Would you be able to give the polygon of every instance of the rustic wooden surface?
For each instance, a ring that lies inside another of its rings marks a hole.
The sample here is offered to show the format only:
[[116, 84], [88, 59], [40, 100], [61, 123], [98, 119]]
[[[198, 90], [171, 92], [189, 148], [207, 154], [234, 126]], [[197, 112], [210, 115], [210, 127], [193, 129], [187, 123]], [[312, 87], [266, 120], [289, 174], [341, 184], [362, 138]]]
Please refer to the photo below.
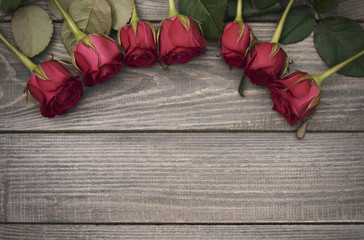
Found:
[[[144, 69], [124, 68], [121, 73], [106, 83], [85, 90], [85, 95], [76, 108], [65, 115], [50, 119], [42, 118], [38, 107], [26, 102], [22, 91], [30, 72], [0, 43], [0, 239], [120, 239], [199, 239], [364, 239], [364, 78], [353, 78], [335, 74], [322, 85], [323, 97], [317, 113], [310, 122], [306, 138], [298, 142], [293, 133], [298, 126], [290, 127], [281, 116], [273, 111], [268, 89], [245, 82], [245, 98], [241, 98], [237, 91], [242, 70], [228, 68], [221, 58], [216, 57], [219, 53], [217, 41], [209, 41], [206, 54], [185, 65], [175, 64], [166, 72], [158, 65]], [[291, 68], [318, 74], [327, 68], [314, 49], [312, 35], [301, 43], [282, 46], [293, 61]], [[164, 1], [136, 1], [141, 17], [156, 23], [168, 14]], [[364, 27], [364, 0], [345, 0], [330, 14], [351, 17]], [[61, 43], [60, 32], [61, 23], [54, 18], [55, 28], [51, 46], [33, 60], [39, 63], [50, 58], [52, 53], [57, 58], [69, 60], [69, 55]], [[261, 18], [252, 18], [248, 21], [259, 40], [269, 40], [274, 30], [279, 15], [272, 14]], [[9, 16], [0, 25], [0, 30], [6, 37], [11, 38]], [[40, 1], [39, 6], [45, 8], [47, 3]]]
[[326, 240], [339, 239], [362, 240], [364, 225], [266, 225], [105, 225], [28, 225], [0, 225], [0, 238], [5, 239], [109, 239], [142, 240], [148, 239], [163, 240], [201, 239], [210, 240], [232, 239], [233, 240], [260, 240], [264, 239], [271, 240], [281, 239], [294, 240], [310, 240], [317, 239]]
[[71, 222], [106, 223], [110, 222], [135, 223], [143, 222], [156, 223], [185, 222], [236, 222], [240, 223], [261, 222], [358, 222], [364, 221], [364, 162], [362, 158], [364, 154], [364, 133], [348, 133], [310, 134], [307, 139], [298, 142], [293, 134], [289, 133], [124, 133], [90, 133], [72, 134], [3, 134], [0, 139], [3, 164], [1, 172], [3, 178], [4, 204], [1, 218], [6, 222], [31, 222], [44, 223]]

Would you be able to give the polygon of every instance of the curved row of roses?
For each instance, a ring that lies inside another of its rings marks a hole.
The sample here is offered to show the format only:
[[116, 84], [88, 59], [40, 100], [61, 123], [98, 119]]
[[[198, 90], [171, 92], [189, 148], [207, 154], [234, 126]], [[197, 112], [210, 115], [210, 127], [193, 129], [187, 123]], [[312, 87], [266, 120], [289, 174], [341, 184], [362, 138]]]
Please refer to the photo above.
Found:
[[304, 137], [308, 122], [314, 113], [321, 99], [321, 85], [324, 80], [364, 54], [364, 50], [352, 57], [330, 69], [318, 76], [312, 76], [305, 72], [296, 71], [289, 73], [289, 59], [286, 53], [278, 44], [288, 13], [295, 0], [290, 0], [278, 24], [271, 41], [269, 42], [258, 42], [254, 36], [250, 27], [242, 22], [242, 0], [238, 0], [237, 5], [237, 11], [235, 20], [225, 26], [222, 38], [222, 53], [226, 62], [232, 67], [237, 67], [244, 68], [244, 73], [254, 85], [267, 85], [271, 94], [271, 98], [274, 104], [273, 109], [280, 113], [292, 127], [299, 119], [303, 124], [297, 131], [297, 137], [302, 138]]
[[[100, 34], [92, 34], [88, 35], [81, 31], [70, 16], [62, 7], [58, 0], [53, 0], [60, 11], [75, 37], [77, 43], [73, 49], [71, 56], [72, 62], [78, 72], [82, 73], [82, 81], [87, 88], [105, 82], [119, 72], [125, 65], [131, 67], [148, 67], [159, 61], [165, 66], [177, 63], [185, 63], [204, 53], [206, 42], [195, 23], [189, 17], [179, 14], [175, 6], [174, 0], [169, 0], [170, 11], [168, 18], [162, 21], [157, 33], [152, 23], [140, 20], [136, 11], [134, 0], [132, 0], [133, 8], [132, 17], [129, 24], [118, 31], [118, 39], [119, 45], [110, 37]], [[76, 106], [83, 93], [83, 85], [79, 80], [79, 76], [74, 76], [64, 66], [65, 62], [53, 59], [37, 65], [24, 55], [20, 50], [15, 47], [0, 33], [0, 38], [32, 73], [25, 90], [28, 98], [32, 100], [31, 96], [40, 102], [40, 110], [42, 115], [49, 118], [66, 113], [66, 111]]]
[[[133, 0], [133, 13], [129, 24], [120, 29], [117, 36], [119, 45], [110, 37], [99, 34], [86, 34], [79, 29], [70, 16], [62, 7], [57, 0], [54, 0], [76, 39], [77, 43], [71, 54], [72, 63], [82, 75], [82, 81], [87, 88], [105, 82], [120, 71], [124, 65], [131, 67], [150, 67], [159, 60], [164, 67], [176, 63], [186, 63], [194, 58], [203, 54], [206, 43], [199, 23], [186, 16], [179, 14], [175, 6], [174, 0], [169, 0], [169, 16], [161, 22], [157, 32], [152, 24], [139, 19]], [[289, 60], [287, 55], [278, 43], [289, 11], [294, 1], [290, 0], [279, 22], [271, 42], [261, 42], [256, 39], [251, 28], [242, 21], [242, 0], [238, 0], [235, 20], [225, 25], [221, 41], [221, 55], [230, 67], [245, 68], [244, 73], [254, 85], [267, 85], [274, 103], [273, 109], [282, 114], [290, 125], [294, 125], [298, 120], [304, 123], [298, 132], [298, 137], [303, 137], [308, 121], [319, 104], [321, 96], [320, 86], [323, 81], [349, 63], [364, 54], [364, 50], [349, 59], [318, 76], [312, 76], [307, 73], [298, 71], [288, 73]], [[83, 94], [83, 86], [78, 77], [73, 75], [61, 64], [67, 64], [59, 60], [52, 60], [36, 65], [16, 48], [7, 41], [1, 33], [0, 38], [24, 64], [32, 73], [25, 90], [29, 99], [31, 99], [30, 95], [40, 102], [40, 110], [43, 116], [50, 118], [64, 113], [75, 106]]]

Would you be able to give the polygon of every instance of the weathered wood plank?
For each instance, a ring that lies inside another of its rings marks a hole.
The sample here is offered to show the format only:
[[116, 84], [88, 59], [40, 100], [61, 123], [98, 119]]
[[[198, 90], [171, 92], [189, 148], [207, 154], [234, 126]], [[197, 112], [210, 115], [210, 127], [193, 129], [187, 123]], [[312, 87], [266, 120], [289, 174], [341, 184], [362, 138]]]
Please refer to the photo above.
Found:
[[[135, 0], [138, 13], [141, 18], [142, 19], [154, 22], [158, 22], [167, 17], [168, 15], [168, 5], [167, 1], [163, 0]], [[363, 21], [364, 19], [363, 11], [364, 7], [364, 2], [361, 0], [345, 0], [347, 1], [342, 1], [336, 9], [327, 14], [323, 14], [323, 16], [343, 16], [358, 21]], [[254, 21], [276, 21], [280, 18], [281, 14], [270, 14], [265, 16], [257, 17], [252, 17], [247, 20]], [[53, 20], [58, 20], [48, 9], [46, 0], [38, 0], [38, 1], [31, 3], [41, 7], [47, 11]], [[307, 4], [307, 0], [297, 0], [296, 5]], [[4, 18], [4, 21], [11, 21], [11, 15]], [[178, 6], [178, 0], [176, 0], [176, 6]], [[0, 11], [0, 15], [4, 13]]]
[[210, 223], [305, 222], [364, 222], [364, 133], [341, 133], [311, 134], [306, 140], [298, 141], [291, 133], [227, 133], [113, 134], [0, 134], [0, 174], [2, 198], [1, 203], [4, 210], [0, 217], [0, 222], [45, 223], [111, 223], [179, 223], [183, 222]]
[[177, 240], [180, 239], [206, 239], [211, 240], [232, 239], [237, 239], [241, 240], [248, 239], [269, 239], [310, 240], [314, 239], [329, 240], [343, 239], [358, 240], [363, 239], [364, 233], [364, 225], [241, 225], [192, 225], [187, 226], [183, 225], [161, 225], [157, 226], [153, 225], [78, 225], [74, 226], [70, 225], [6, 225], [0, 225], [0, 238], [5, 239], [26, 239], [30, 240], [45, 239], [123, 239], [139, 240], [152, 239], [160, 240], [169, 239]]
[[[171, 66], [169, 71], [165, 71], [158, 65], [149, 68], [139, 69], [125, 68], [115, 77], [105, 84], [85, 89], [85, 94], [78, 106], [67, 114], [50, 120], [42, 117], [37, 106], [25, 101], [23, 90], [26, 81], [29, 77], [29, 72], [11, 53], [2, 43], [0, 46], [0, 70], [3, 74], [0, 83], [0, 131], [45, 130], [191, 130], [243, 130], [264, 131], [275, 130], [292, 131], [299, 126], [290, 127], [280, 115], [271, 109], [272, 103], [267, 89], [246, 83], [245, 98], [240, 97], [237, 90], [242, 72], [239, 68], [230, 70], [221, 58], [217, 58], [219, 51], [217, 42], [209, 42], [205, 55], [198, 58], [187, 64], [178, 64]], [[317, 113], [309, 125], [310, 131], [364, 131], [364, 86], [362, 78], [353, 78], [335, 75], [322, 85], [323, 97]], [[290, 69], [299, 69], [317, 75], [327, 68], [314, 49], [312, 36], [301, 43], [283, 46], [294, 62]], [[69, 60], [69, 56], [61, 42], [59, 31], [61, 25], [57, 23], [52, 43], [44, 53], [34, 59], [37, 63], [49, 59], [53, 53], [56, 58]], [[273, 33], [276, 24], [260, 23], [251, 24], [258, 38], [262, 40], [269, 40]], [[8, 24], [1, 24], [0, 29], [7, 37], [11, 37]]]

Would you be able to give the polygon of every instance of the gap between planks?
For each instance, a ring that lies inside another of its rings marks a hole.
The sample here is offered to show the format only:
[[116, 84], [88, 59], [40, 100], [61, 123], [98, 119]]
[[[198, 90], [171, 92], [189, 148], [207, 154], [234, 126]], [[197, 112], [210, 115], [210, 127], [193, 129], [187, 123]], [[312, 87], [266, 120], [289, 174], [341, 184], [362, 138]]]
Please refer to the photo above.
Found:
[[213, 240], [228, 239], [289, 239], [319, 239], [324, 240], [341, 239], [360, 240], [364, 234], [364, 228], [360, 225], [328, 225], [324, 226], [310, 225], [267, 225], [263, 226], [259, 225], [240, 226], [234, 225], [198, 225], [194, 226], [184, 225], [167, 225], [159, 226], [135, 225], [132, 226], [88, 225], [21, 225], [17, 226], [13, 225], [0, 225], [0, 237], [15, 239], [42, 239], [46, 238], [51, 239], [77, 238], [96, 239], [132, 239], [134, 240], [139, 239], [203, 239]]

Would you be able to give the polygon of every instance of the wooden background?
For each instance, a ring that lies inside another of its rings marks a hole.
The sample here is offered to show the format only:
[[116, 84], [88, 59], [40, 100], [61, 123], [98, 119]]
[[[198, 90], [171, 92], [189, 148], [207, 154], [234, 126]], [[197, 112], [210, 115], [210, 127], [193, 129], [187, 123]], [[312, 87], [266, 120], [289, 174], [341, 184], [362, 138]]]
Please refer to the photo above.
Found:
[[[364, 79], [347, 77], [335, 74], [322, 85], [323, 97], [317, 112], [310, 122], [305, 139], [298, 141], [294, 133], [298, 125], [291, 127], [273, 110], [268, 89], [245, 82], [245, 99], [237, 93], [242, 69], [229, 69], [222, 59], [215, 57], [219, 54], [218, 41], [209, 41], [206, 54], [187, 64], [173, 64], [167, 72], [158, 65], [143, 69], [124, 68], [118, 75], [104, 84], [85, 89], [85, 94], [77, 106], [65, 115], [50, 119], [42, 118], [39, 107], [25, 101], [23, 89], [30, 74], [4, 45], [0, 44], [0, 239], [265, 239], [364, 239]], [[326, 70], [326, 66], [314, 50], [312, 35], [300, 43], [282, 46], [293, 61], [290, 69], [299, 69], [316, 75]], [[166, 1], [149, 1], [136, 1], [141, 18], [157, 23], [168, 14]], [[61, 41], [60, 34], [61, 23], [54, 18], [55, 24], [52, 42], [45, 52], [33, 59], [37, 63], [48, 60], [53, 53], [56, 58], [70, 60], [69, 56]], [[260, 40], [270, 40], [280, 15], [274, 14], [247, 20]], [[352, 18], [364, 27], [364, 0], [345, 0], [330, 14]], [[11, 40], [9, 16], [0, 25], [0, 31]], [[38, 5], [46, 9], [45, 1], [40, 1]]]

